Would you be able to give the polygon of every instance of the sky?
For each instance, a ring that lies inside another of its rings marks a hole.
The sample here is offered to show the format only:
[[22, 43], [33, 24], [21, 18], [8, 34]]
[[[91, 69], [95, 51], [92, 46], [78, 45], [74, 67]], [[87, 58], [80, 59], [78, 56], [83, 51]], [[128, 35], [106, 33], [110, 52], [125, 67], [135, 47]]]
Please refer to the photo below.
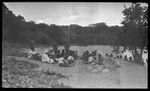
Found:
[[[122, 21], [124, 17], [122, 13], [122, 12], [124, 8], [124, 3], [113, 3], [93, 2], [92, 3], [86, 2], [77, 2], [79, 3], [71, 2], [4, 2], [4, 3], [16, 16], [19, 15], [23, 16], [26, 20], [26, 21], [30, 21], [30, 20], [34, 21], [38, 24], [39, 23], [45, 23], [49, 25], [52, 24], [60, 25], [64, 25], [77, 24], [83, 26], [87, 26], [90, 24], [105, 22], [108, 26], [112, 26], [116, 25], [121, 26], [121, 21]], [[130, 3], [125, 3], [125, 5], [129, 6], [132, 4]]]

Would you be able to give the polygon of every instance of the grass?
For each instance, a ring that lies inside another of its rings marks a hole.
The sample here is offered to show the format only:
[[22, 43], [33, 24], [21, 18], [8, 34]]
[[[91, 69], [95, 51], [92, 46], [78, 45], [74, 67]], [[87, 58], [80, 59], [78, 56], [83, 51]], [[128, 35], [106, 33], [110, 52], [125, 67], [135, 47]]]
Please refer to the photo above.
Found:
[[23, 57], [27, 57], [28, 56], [27, 53], [21, 52], [22, 49], [16, 48], [6, 47], [8, 48], [2, 47], [2, 55], [5, 56], [12, 56]]
[[[39, 67], [41, 67], [37, 64], [26, 61], [20, 60], [15, 59], [15, 57], [25, 57], [28, 55], [20, 51], [24, 48], [23, 47], [19, 45], [14, 45], [4, 43], [2, 47], [2, 87], [7, 88], [71, 88], [70, 86], [66, 86], [62, 84], [61, 84], [57, 81], [58, 79], [67, 78], [67, 76], [62, 75], [58, 73], [53, 72], [49, 72], [49, 70], [41, 71], [34, 70]], [[13, 58], [9, 58], [6, 56], [14, 56]]]
[[58, 83], [57, 79], [67, 78], [67, 76], [62, 75], [58, 73], [52, 72], [49, 71], [49, 69], [40, 71], [34, 70], [34, 69], [39, 67], [39, 65], [25, 61], [17, 60], [13, 58], [12, 59], [8, 59], [4, 57], [3, 56], [2, 64], [3, 68], [2, 66], [2, 87], [11, 88], [64, 88], [68, 87], [66, 88], [71, 88], [71, 87], [63, 85], [63, 84]]

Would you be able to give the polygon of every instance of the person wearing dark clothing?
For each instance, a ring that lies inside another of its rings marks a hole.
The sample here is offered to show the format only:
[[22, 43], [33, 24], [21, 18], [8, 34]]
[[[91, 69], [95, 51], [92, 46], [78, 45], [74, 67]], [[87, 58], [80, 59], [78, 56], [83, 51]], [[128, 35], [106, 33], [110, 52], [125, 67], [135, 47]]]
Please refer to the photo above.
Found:
[[91, 55], [96, 56], [96, 50], [91, 53], [93, 54]]
[[56, 57], [58, 50], [58, 45], [54, 44], [56, 45], [53, 45], [54, 54]]
[[127, 61], [128, 61], [127, 56], [128, 55], [125, 55], [124, 60]]
[[33, 52], [35, 50], [34, 43], [33, 39], [32, 41], [29, 42], [29, 47]]
[[106, 53], [106, 57], [108, 57], [108, 53]]
[[83, 57], [83, 59], [84, 63], [88, 63], [89, 53], [89, 51], [85, 51], [85, 53]]
[[100, 53], [98, 56], [98, 64], [101, 65], [102, 65], [103, 61], [102, 56]]
[[77, 51], [74, 51], [74, 55], [75, 61], [78, 57]]
[[42, 60], [42, 56], [38, 53], [34, 54], [32, 57], [35, 59], [33, 60], [37, 60], [41, 61]]
[[63, 49], [60, 56], [63, 57], [65, 54], [65, 50]]
[[56, 56], [57, 58], [61, 57], [60, 50], [57, 50], [57, 55]]
[[70, 46], [69, 45], [65, 45], [65, 51], [67, 55], [69, 52], [69, 48]]

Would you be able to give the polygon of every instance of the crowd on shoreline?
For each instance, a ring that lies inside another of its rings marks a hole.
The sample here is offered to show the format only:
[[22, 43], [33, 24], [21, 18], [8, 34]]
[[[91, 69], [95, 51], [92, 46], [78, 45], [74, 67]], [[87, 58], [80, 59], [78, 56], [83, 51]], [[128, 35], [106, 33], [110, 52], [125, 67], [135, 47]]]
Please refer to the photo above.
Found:
[[[29, 47], [30, 47], [31, 50], [29, 51], [28, 58], [34, 58], [36, 60], [41, 60], [43, 62], [47, 62], [52, 64], [56, 64], [57, 63], [61, 66], [66, 66], [71, 64], [75, 62], [75, 60], [79, 59], [79, 57], [77, 53], [77, 50], [74, 51], [72, 50], [67, 49], [69, 50], [64, 49], [55, 51], [54, 50], [51, 46], [49, 49], [44, 49], [44, 52], [41, 56], [40, 54], [35, 52], [34, 43], [30, 43]], [[123, 59], [127, 61], [133, 62], [134, 61], [133, 52], [127, 48], [128, 49], [124, 50], [118, 52], [117, 53], [115, 49], [110, 53], [103, 54], [100, 50], [95, 50], [91, 53], [90, 54], [88, 50], [84, 51], [81, 58], [83, 61], [83, 63], [87, 64], [94, 63], [101, 65], [102, 65], [102, 64], [105, 59], [106, 58], [110, 58], [115, 60], [116, 59]], [[143, 61], [147, 66], [148, 55], [148, 51], [144, 49], [142, 56]]]

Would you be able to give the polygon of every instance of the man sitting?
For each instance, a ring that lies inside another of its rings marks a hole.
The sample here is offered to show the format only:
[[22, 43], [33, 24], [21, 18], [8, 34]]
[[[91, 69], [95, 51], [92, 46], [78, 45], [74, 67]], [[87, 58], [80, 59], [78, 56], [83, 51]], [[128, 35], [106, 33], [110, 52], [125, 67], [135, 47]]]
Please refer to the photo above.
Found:
[[42, 56], [42, 62], [49, 62], [50, 59], [46, 53], [45, 52]]
[[97, 52], [96, 59], [96, 63], [97, 63], [101, 65], [102, 65], [103, 61], [103, 57], [104, 57], [103, 53], [98, 50]]
[[74, 58], [72, 56], [68, 56], [67, 60], [69, 65], [70, 64], [73, 62], [74, 62]]
[[38, 53], [37, 53], [33, 55], [32, 54], [32, 58], [35, 60], [37, 60], [41, 61], [42, 60], [42, 56]]
[[57, 60], [59, 64], [63, 64], [64, 62], [64, 57], [59, 57], [61, 58], [56, 58], [56, 60]]
[[60, 57], [63, 57], [65, 54], [65, 50], [63, 49], [60, 55]]
[[86, 50], [84, 54], [83, 52], [83, 63], [88, 64], [89, 52], [87, 51]]
[[92, 55], [91, 53], [88, 59], [88, 63], [90, 63], [94, 62], [94, 57]]
[[63, 58], [65, 57], [61, 57], [57, 60], [60, 62], [58, 62], [60, 67], [67, 67], [68, 66], [68, 62]]
[[[42, 62], [54, 63], [54, 61], [53, 58], [49, 55], [49, 52], [47, 52], [42, 55]], [[49, 56], [48, 56], [49, 55]], [[49, 57], [50, 56], [50, 57]]]
[[33, 57], [31, 56], [36, 54], [36, 52], [31, 50], [28, 52], [28, 56], [29, 60], [31, 58]]

